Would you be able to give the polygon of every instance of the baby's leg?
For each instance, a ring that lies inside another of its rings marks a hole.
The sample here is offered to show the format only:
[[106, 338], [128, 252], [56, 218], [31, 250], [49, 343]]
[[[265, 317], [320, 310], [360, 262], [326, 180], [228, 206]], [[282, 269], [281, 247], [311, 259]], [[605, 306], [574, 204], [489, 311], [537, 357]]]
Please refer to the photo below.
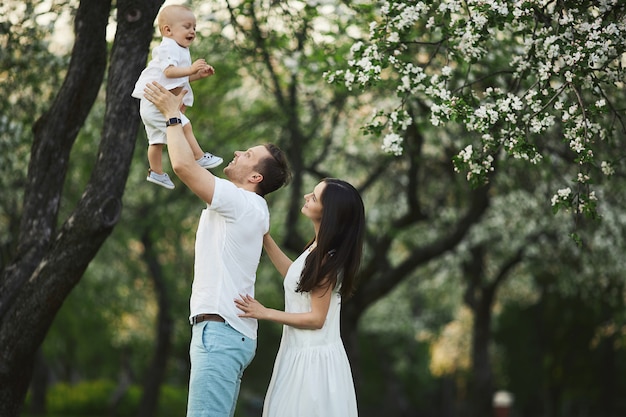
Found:
[[191, 121], [183, 126], [183, 131], [186, 139], [191, 149], [196, 160], [202, 157], [204, 153], [197, 140], [193, 132]]
[[183, 131], [186, 139], [193, 153], [195, 159], [198, 164], [202, 167], [207, 169], [211, 169], [216, 167], [222, 164], [223, 160], [221, 157], [212, 154], [208, 152], [204, 152], [198, 143], [193, 131], [192, 127], [191, 122], [188, 122], [183, 125]]
[[162, 156], [163, 144], [153, 144], [148, 146], [148, 160], [151, 171], [159, 174], [163, 174], [162, 163]]

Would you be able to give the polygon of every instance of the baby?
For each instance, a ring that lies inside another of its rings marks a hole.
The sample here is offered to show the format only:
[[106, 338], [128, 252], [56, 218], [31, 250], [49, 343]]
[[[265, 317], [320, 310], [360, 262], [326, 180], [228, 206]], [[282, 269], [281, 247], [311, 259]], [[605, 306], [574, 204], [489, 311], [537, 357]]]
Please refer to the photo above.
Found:
[[[189, 82], [214, 75], [214, 69], [203, 59], [198, 59], [192, 63], [189, 48], [196, 36], [196, 19], [194, 13], [188, 7], [180, 5], [169, 5], [161, 10], [158, 17], [158, 24], [162, 39], [161, 44], [152, 50], [152, 59], [142, 72], [135, 86], [132, 96], [140, 99], [140, 114], [145, 127], [149, 143], [148, 152], [149, 170], [148, 181], [169, 189], [176, 187], [162, 167], [162, 156], [163, 148], [166, 143], [166, 128], [173, 124], [182, 123], [185, 136], [193, 152], [197, 162], [203, 168], [210, 169], [218, 166], [223, 162], [222, 158], [202, 150], [194, 135], [190, 121], [184, 114], [186, 107], [193, 106], [193, 93]], [[156, 81], [175, 94], [187, 90], [179, 118], [174, 118], [166, 121], [161, 113], [151, 102], [144, 98], [144, 89], [146, 84]]]

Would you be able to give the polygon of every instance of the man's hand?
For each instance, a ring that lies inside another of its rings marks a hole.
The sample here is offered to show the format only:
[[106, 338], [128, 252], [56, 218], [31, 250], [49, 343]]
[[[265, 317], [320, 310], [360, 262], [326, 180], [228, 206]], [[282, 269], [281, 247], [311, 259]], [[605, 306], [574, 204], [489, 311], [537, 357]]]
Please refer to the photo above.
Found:
[[188, 92], [184, 89], [180, 94], [175, 95], [156, 82], [152, 82], [147, 84], [144, 90], [144, 97], [154, 104], [165, 117], [167, 119], [180, 116], [180, 111], [184, 95]]

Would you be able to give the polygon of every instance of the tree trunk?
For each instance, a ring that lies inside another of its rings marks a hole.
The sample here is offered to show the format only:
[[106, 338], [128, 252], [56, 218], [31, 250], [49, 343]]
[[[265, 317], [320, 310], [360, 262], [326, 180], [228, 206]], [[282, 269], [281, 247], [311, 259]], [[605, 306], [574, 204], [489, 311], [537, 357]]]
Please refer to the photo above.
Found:
[[[514, 266], [522, 261], [526, 245], [523, 245], [514, 253], [497, 269], [497, 273], [490, 280], [486, 275], [485, 260], [487, 256], [487, 248], [484, 243], [471, 248], [471, 258], [463, 264], [463, 272], [467, 280], [467, 286], [464, 296], [464, 300], [471, 310], [473, 315], [472, 345], [471, 356], [472, 361], [469, 385], [469, 412], [471, 417], [482, 417], [494, 414], [492, 402], [494, 392], [493, 379], [490, 356], [492, 310], [497, 290], [509, 275]], [[527, 238], [533, 240], [536, 236]]]
[[[609, 335], [600, 342], [598, 349], [602, 354], [602, 359], [599, 368], [599, 378], [602, 382], [600, 398], [600, 407], [599, 411], [601, 416], [614, 416], [618, 415], [618, 406], [620, 396], [618, 386], [618, 377], [619, 371], [617, 351], [620, 341], [619, 331]], [[608, 303], [602, 306], [602, 317], [604, 322], [609, 323], [614, 320], [613, 313], [624, 309], [624, 299], [620, 296], [615, 297], [613, 294], [624, 294], [622, 285], [610, 286], [605, 296]], [[612, 308], [610, 308], [614, 305], [619, 307]], [[613, 298], [612, 302], [608, 301]]]
[[356, 310], [353, 308], [349, 308], [352, 306], [349, 301], [347, 305], [342, 306], [340, 330], [342, 335], [342, 339], [348, 357], [350, 362], [356, 392], [359, 393], [363, 378], [362, 377], [360, 362], [360, 355], [358, 347], [358, 335], [357, 326], [360, 315], [356, 314]]
[[46, 398], [49, 374], [49, 370], [42, 353], [39, 349], [36, 355], [33, 376], [31, 383], [31, 394], [30, 413], [34, 415], [41, 416], [46, 414]]
[[153, 249], [152, 240], [147, 229], [142, 236], [142, 241], [144, 245], [144, 252], [143, 257], [148, 267], [157, 295], [159, 310], [157, 320], [157, 335], [156, 346], [152, 360], [145, 377], [142, 396], [138, 412], [138, 417], [151, 417], [156, 415], [160, 389], [165, 376], [166, 366], [172, 344], [173, 322], [171, 318], [169, 298], [161, 265], [159, 264], [157, 256]]
[[474, 322], [472, 342], [472, 365], [470, 387], [471, 415], [474, 417], [481, 417], [491, 415], [493, 412], [492, 406], [493, 386], [493, 379], [489, 349], [491, 338], [491, 301], [486, 299], [487, 297], [482, 297], [479, 304], [474, 312]]
[[473, 319], [471, 354], [471, 369], [469, 381], [469, 396], [468, 401], [470, 417], [481, 417], [491, 415], [493, 411], [491, 401], [493, 390], [492, 373], [489, 353], [491, 318], [491, 309], [493, 298], [493, 288], [484, 282], [488, 280], [485, 276], [485, 264], [486, 248], [481, 245], [471, 248], [471, 258], [463, 264], [463, 272], [468, 281], [465, 293], [465, 302], [472, 311]]
[[130, 96], [134, 83], [145, 63], [153, 31], [153, 21], [163, 0], [119, 0], [116, 37], [112, 48], [106, 99], [107, 103], [100, 145], [90, 180], [76, 207], [57, 233], [58, 214], [71, 150], [78, 133], [98, 95], [106, 68], [107, 56], [106, 30], [111, 10], [111, 0], [81, 0], [75, 16], [76, 38], [66, 79], [49, 111], [40, 118], [34, 127], [34, 136], [16, 254], [2, 274], [0, 284], [0, 416], [17, 417], [20, 413], [32, 373], [35, 356], [57, 312], [119, 219], [121, 211], [121, 201], [135, 144], [139, 119], [136, 101]]

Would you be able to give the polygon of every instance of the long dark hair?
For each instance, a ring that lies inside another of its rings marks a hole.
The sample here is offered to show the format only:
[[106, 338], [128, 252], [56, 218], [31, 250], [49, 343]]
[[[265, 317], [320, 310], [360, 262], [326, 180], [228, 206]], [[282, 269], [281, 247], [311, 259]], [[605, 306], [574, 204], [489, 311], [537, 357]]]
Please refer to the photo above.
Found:
[[[298, 285], [297, 292], [309, 292], [319, 286], [330, 288], [340, 284], [340, 293], [343, 298], [351, 295], [355, 288], [357, 274], [361, 261], [365, 223], [364, 204], [358, 191], [350, 184], [342, 180], [331, 178], [327, 178], [323, 180], [326, 185], [320, 197], [322, 205], [322, 214], [316, 247], [307, 258]], [[309, 247], [313, 241], [306, 246]]]

